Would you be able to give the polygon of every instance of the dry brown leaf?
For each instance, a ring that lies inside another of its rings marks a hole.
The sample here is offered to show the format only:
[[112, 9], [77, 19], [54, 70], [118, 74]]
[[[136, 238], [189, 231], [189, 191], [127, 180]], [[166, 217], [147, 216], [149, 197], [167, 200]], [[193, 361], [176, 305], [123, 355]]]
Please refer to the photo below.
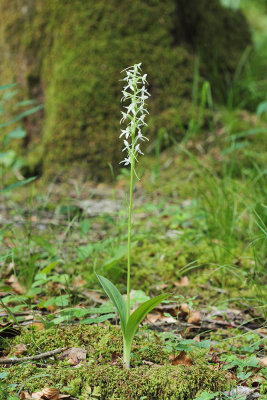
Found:
[[23, 400], [32, 399], [32, 396], [26, 391], [21, 391], [20, 395], [19, 396], [20, 400]]
[[24, 287], [20, 284], [17, 278], [13, 273], [6, 281], [7, 284], [18, 294], [24, 294], [26, 291]]
[[45, 328], [44, 324], [41, 322], [33, 322], [31, 325], [31, 327], [33, 327], [37, 330], [44, 330]]
[[47, 308], [46, 309], [51, 313], [53, 313], [55, 310], [57, 308], [53, 305], [49, 305], [45, 307]]
[[27, 348], [25, 344], [21, 343], [19, 344], [14, 346], [15, 351], [14, 352], [14, 356], [18, 356], [19, 355], [25, 354], [26, 351], [27, 353]]
[[201, 313], [198, 311], [193, 311], [191, 312], [190, 312], [187, 322], [190, 323], [195, 324], [199, 324], [201, 321]]
[[59, 398], [60, 390], [55, 388], [45, 388], [42, 390], [42, 394], [41, 399], [54, 400], [58, 400]]
[[267, 328], [263, 327], [263, 328], [256, 329], [256, 332], [260, 333], [264, 335], [267, 335]]
[[263, 357], [265, 358], [257, 358], [259, 364], [263, 367], [267, 367], [267, 357]]
[[97, 303], [98, 303], [102, 304], [106, 302], [107, 301], [102, 299], [100, 294], [99, 293], [94, 291], [85, 290], [84, 289], [83, 294], [91, 299]]
[[177, 287], [184, 287], [189, 285], [189, 280], [187, 276], [185, 276], [181, 278], [180, 281], [176, 282], [174, 282], [174, 285]]
[[189, 313], [190, 311], [189, 305], [186, 303], [182, 303], [180, 307], [180, 310], [184, 313]]
[[152, 366], [156, 365], [160, 365], [158, 364], [156, 364], [152, 362], [147, 360], [143, 360], [142, 363], [146, 365]]
[[265, 381], [265, 378], [263, 376], [259, 375], [256, 375], [250, 378], [252, 385], [252, 387], [257, 387]]
[[32, 394], [27, 393], [29, 392], [23, 391], [20, 394], [20, 399], [23, 400], [57, 400], [61, 398], [59, 389], [53, 388], [45, 388], [41, 391], [32, 393]]
[[86, 359], [87, 351], [83, 348], [72, 348], [63, 352], [58, 358], [62, 360], [67, 358], [68, 359], [68, 363], [73, 366], [78, 365], [81, 361], [85, 361]]
[[159, 290], [163, 290], [167, 288], [169, 285], [167, 284], [158, 284], [160, 285], [156, 285], [155, 288], [155, 289], [159, 291]]
[[153, 324], [154, 323], [160, 319], [162, 317], [161, 314], [157, 313], [156, 314], [154, 313], [148, 313], [146, 319], [147, 317], [148, 322]]
[[118, 353], [114, 351], [111, 356], [111, 360], [112, 364], [117, 363], [117, 360], [120, 359], [121, 355]]
[[192, 366], [193, 364], [193, 362], [190, 356], [187, 355], [185, 351], [181, 351], [179, 355], [175, 357], [172, 354], [169, 358], [170, 361], [172, 365], [181, 365]]
[[75, 288], [80, 288], [86, 285], [87, 282], [79, 275], [80, 276], [78, 276], [74, 279], [72, 287], [73, 286]]

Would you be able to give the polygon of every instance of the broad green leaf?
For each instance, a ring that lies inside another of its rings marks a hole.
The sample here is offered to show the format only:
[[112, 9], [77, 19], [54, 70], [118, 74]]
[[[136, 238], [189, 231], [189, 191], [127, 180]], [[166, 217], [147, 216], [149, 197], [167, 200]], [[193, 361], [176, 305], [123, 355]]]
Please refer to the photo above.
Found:
[[199, 397], [194, 398], [194, 400], [211, 400], [215, 398], [219, 395], [219, 392], [211, 393], [205, 391], [201, 393]]
[[159, 304], [169, 296], [169, 294], [162, 294], [145, 302], [138, 307], [130, 316], [127, 323], [124, 337], [126, 342], [130, 345], [132, 341], [134, 336], [138, 329], [140, 324], [147, 314], [151, 311]]
[[124, 335], [126, 327], [127, 314], [127, 310], [126, 303], [124, 299], [121, 294], [112, 282], [102, 276], [96, 274], [99, 281], [108, 296], [116, 308], [119, 314], [120, 318], [120, 322], [123, 335]]
[[4, 379], [8, 376], [8, 372], [7, 371], [3, 371], [5, 372], [0, 373], [0, 379]]
[[21, 181], [20, 181], [10, 185], [3, 189], [0, 189], [0, 192], [7, 192], [15, 188], [23, 186], [28, 183], [36, 179], [36, 177], [32, 177], [25, 180]]
[[265, 102], [262, 102], [258, 105], [257, 110], [258, 111], [256, 111], [258, 115], [262, 115], [263, 113], [267, 113], [267, 101], [263, 101]]
[[0, 86], [0, 92], [2, 90], [9, 89], [17, 85], [16, 83], [11, 83], [13, 84], [8, 84]]
[[47, 274], [49, 274], [52, 270], [59, 262], [59, 260], [57, 260], [53, 262], [46, 266], [40, 273]]

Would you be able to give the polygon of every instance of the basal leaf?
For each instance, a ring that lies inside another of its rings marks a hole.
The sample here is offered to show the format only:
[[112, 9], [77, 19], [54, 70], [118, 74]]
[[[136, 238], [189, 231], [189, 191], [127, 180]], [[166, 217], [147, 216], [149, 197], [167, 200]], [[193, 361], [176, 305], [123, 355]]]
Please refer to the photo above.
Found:
[[127, 312], [126, 303], [124, 299], [121, 294], [115, 286], [114, 284], [104, 277], [97, 274], [96, 274], [99, 281], [108, 296], [116, 308], [119, 314], [120, 318], [120, 322], [123, 335], [124, 335], [126, 327]]
[[150, 311], [151, 311], [159, 304], [169, 296], [169, 294], [162, 294], [147, 301], [142, 304], [133, 312], [129, 318], [127, 323], [124, 338], [126, 340], [129, 345], [132, 341], [134, 336], [137, 331], [139, 326], [142, 321]]

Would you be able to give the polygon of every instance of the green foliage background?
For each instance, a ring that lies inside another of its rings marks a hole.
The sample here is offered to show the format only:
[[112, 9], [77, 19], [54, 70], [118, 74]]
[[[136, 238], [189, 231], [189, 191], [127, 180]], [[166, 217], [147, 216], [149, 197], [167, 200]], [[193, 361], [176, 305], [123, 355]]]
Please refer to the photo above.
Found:
[[28, 135], [24, 142], [23, 150], [26, 154], [31, 172], [43, 172], [46, 177], [67, 173], [76, 176], [84, 173], [95, 180], [109, 177], [108, 162], [116, 168], [121, 158], [120, 145], [117, 139], [119, 135], [121, 77], [119, 71], [136, 62], [142, 62], [144, 71], [149, 75], [151, 98], [149, 110], [157, 124], [151, 123], [150, 134], [157, 134], [156, 130], [167, 123], [170, 130], [177, 131], [177, 122], [187, 125], [192, 101], [192, 87], [194, 76], [194, 56], [200, 55], [200, 75], [210, 82], [214, 94], [220, 102], [225, 99], [229, 82], [246, 47], [251, 44], [250, 32], [245, 18], [240, 11], [222, 7], [218, 0], [165, 0], [106, 1], [78, 0], [44, 0], [35, 2], [31, 0], [18, 0], [13, 2], [2, 0], [0, 4], [2, 19], [0, 37], [0, 48], [2, 56], [0, 71], [2, 82], [19, 82], [25, 89], [24, 96], [37, 98], [45, 104], [44, 116], [35, 116], [27, 128]]

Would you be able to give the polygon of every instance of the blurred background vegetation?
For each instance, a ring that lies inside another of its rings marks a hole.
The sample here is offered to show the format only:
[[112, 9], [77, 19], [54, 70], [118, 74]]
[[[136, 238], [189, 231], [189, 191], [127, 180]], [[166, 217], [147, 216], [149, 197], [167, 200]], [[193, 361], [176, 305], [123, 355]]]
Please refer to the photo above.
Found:
[[[162, 136], [174, 139], [161, 141], [163, 148], [196, 132], [203, 134], [220, 125], [222, 118], [217, 111], [225, 109], [232, 111], [239, 109], [256, 112], [258, 106], [266, 100], [267, 39], [266, 34], [266, 2], [262, 0], [186, 0], [108, 1], [74, 0], [70, 1], [50, 0], [38, 1], [28, 0], [0, 1], [0, 11], [2, 16], [0, 40], [1, 59], [0, 70], [2, 84], [17, 82], [22, 90], [15, 96], [16, 101], [32, 99], [44, 105], [44, 110], [24, 119], [27, 135], [21, 140], [12, 140], [13, 146], [24, 158], [23, 173], [26, 177], [34, 174], [49, 179], [56, 176], [62, 180], [66, 176], [89, 178], [93, 180], [110, 180], [109, 164], [116, 172], [121, 158], [121, 145], [118, 140], [120, 113], [121, 70], [135, 62], [143, 62], [143, 71], [148, 74], [151, 94], [148, 134], [152, 140]], [[13, 114], [14, 96], [6, 105], [7, 113]], [[261, 110], [266, 113], [266, 105]]]

